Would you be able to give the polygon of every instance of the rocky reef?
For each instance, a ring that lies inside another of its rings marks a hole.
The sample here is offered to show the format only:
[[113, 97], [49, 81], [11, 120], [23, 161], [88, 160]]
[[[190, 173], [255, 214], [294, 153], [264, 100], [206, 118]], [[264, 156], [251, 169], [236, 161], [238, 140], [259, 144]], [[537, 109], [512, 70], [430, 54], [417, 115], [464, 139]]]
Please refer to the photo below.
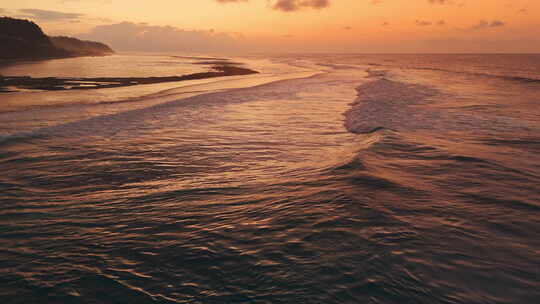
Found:
[[5, 93], [23, 91], [54, 91], [95, 89], [130, 86], [144, 84], [151, 84], [167, 82], [174, 82], [210, 78], [229, 76], [235, 76], [255, 74], [259, 72], [250, 69], [227, 65], [221, 66], [213, 66], [211, 71], [178, 76], [152, 77], [111, 77], [89, 78], [59, 78], [55, 77], [37, 78], [33, 78], [28, 76], [10, 77], [2, 77], [0, 74], [0, 93]]

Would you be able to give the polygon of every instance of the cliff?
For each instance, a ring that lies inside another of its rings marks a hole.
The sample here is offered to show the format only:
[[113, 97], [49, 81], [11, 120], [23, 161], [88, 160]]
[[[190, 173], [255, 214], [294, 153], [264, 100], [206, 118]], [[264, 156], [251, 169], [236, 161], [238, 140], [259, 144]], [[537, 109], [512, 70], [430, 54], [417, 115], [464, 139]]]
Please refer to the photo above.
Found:
[[99, 56], [111, 54], [114, 51], [106, 45], [98, 42], [84, 41], [75, 38], [65, 37], [48, 37], [41, 29], [38, 25], [31, 21], [5, 17], [0, 17], [0, 59], [6, 60], [27, 59], [36, 59], [55, 58], [79, 56]]

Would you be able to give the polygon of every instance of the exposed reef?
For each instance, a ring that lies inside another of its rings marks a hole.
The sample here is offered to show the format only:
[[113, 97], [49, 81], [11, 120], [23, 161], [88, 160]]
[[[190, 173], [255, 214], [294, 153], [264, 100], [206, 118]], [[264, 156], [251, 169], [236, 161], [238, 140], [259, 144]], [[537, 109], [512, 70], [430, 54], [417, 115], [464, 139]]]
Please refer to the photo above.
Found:
[[58, 78], [54, 77], [38, 78], [34, 78], [26, 76], [18, 77], [4, 77], [0, 76], [0, 93], [23, 91], [31, 90], [46, 91], [75, 90], [94, 89], [120, 87], [144, 84], [151, 84], [167, 82], [176, 82], [180, 81], [230, 76], [255, 74], [259, 72], [250, 69], [227, 65], [212, 67], [213, 71], [177, 76], [155, 77], [125, 77], [75, 78]]

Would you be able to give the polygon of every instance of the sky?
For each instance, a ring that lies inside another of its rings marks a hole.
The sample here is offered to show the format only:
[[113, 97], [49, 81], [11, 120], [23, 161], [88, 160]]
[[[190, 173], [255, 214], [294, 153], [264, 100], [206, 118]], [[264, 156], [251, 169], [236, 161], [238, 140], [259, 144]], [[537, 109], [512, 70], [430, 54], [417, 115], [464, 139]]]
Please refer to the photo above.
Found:
[[0, 0], [0, 15], [29, 19], [35, 21], [50, 35], [68, 35], [80, 38], [105, 42], [117, 50], [136, 51], [243, 52], [265, 52], [278, 53], [301, 52], [385, 53], [540, 53], [540, 1], [534, 0], [182, 0]]

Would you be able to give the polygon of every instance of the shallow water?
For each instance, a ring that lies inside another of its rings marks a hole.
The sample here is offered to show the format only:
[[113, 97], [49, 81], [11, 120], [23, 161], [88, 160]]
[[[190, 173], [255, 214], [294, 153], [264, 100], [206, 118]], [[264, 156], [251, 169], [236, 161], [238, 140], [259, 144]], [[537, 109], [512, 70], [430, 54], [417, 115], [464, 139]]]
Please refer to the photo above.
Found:
[[[404, 67], [408, 57], [393, 55], [394, 65], [388, 65], [387, 58], [356, 56], [346, 57], [328, 56], [274, 57], [274, 65], [263, 65], [275, 78], [249, 85], [244, 80], [225, 90], [214, 88], [203, 94], [180, 95], [157, 100], [144, 99], [136, 103], [65, 105], [18, 111], [0, 116], [4, 123], [0, 154], [2, 204], [0, 208], [0, 296], [8, 303], [518, 303], [533, 303], [538, 299], [540, 187], [538, 84], [492, 75], [460, 74], [446, 70]], [[284, 63], [301, 64], [304, 75], [285, 67]], [[438, 64], [450, 65], [445, 57]], [[455, 56], [456, 62], [469, 61]], [[49, 122], [40, 125], [42, 116]]]
[[75, 78], [116, 77], [149, 77], [170, 76], [188, 74], [208, 71], [208, 66], [196, 64], [199, 60], [184, 57], [180, 58], [173, 55], [161, 55], [121, 53], [108, 56], [86, 57], [79, 57], [56, 60], [49, 60], [29, 61], [11, 65], [4, 66], [0, 68], [0, 73], [4, 75], [13, 76], [29, 76], [37, 78], [44, 77], [61, 77], [66, 78], [71, 77]]

